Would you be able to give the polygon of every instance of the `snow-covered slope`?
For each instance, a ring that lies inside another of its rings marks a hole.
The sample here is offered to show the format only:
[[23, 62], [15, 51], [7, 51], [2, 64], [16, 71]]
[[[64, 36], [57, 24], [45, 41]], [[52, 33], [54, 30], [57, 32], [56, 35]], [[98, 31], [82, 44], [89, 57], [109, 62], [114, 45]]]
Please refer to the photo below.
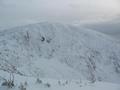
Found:
[[[77, 27], [70, 25], [64, 25], [56, 23], [49, 23], [43, 22], [45, 23], [41, 23], [18, 27], [7, 30], [1, 31], [0, 34], [0, 69], [6, 71], [12, 71], [19, 74], [24, 75], [38, 77], [50, 78], [65, 79], [81, 79], [93, 81], [98, 80], [113, 82], [120, 82], [120, 48], [119, 44], [118, 44], [104, 34], [78, 27]], [[16, 70], [15, 68], [14, 70], [14, 66], [18, 69]], [[2, 71], [1, 73], [0, 75], [2, 75]]]

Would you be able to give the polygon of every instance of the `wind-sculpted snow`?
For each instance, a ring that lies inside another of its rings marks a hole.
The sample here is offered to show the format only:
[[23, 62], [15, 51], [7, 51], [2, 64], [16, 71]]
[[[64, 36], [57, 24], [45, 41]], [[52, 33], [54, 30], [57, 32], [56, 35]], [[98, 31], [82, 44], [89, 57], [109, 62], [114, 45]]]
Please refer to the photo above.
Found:
[[64, 25], [56, 23], [55, 24], [49, 23], [37, 23], [39, 24], [35, 24], [24, 26], [18, 27], [7, 30], [4, 30], [0, 32], [0, 67], [1, 69], [3, 64], [4, 66], [3, 60], [7, 61], [10, 65], [14, 65], [17, 69], [25, 75], [28, 75], [36, 77], [54, 78], [77, 79], [84, 79], [92, 81], [96, 81], [97, 80], [101, 81], [120, 82], [120, 48], [119, 44], [115, 42], [110, 38], [104, 34], [78, 27], [70, 25]]

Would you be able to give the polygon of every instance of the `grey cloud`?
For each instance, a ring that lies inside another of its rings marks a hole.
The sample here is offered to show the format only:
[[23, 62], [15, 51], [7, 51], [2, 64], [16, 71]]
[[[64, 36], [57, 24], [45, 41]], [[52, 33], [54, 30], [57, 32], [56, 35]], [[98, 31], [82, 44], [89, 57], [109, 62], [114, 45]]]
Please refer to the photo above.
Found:
[[[55, 21], [68, 22], [83, 21], [88, 20], [88, 21], [104, 19], [106, 20], [117, 16], [120, 12], [119, 8], [120, 6], [117, 0], [0, 0], [0, 26], [11, 26], [15, 24], [18, 24], [32, 22], [47, 21]], [[107, 4], [108, 3], [110, 4]]]

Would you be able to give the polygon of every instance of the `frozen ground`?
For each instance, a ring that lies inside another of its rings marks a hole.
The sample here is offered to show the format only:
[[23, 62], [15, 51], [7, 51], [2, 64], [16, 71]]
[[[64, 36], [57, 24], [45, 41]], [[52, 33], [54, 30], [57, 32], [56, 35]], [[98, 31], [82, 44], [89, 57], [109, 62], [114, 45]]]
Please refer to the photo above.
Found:
[[[16, 75], [15, 78], [16, 76], [15, 81], [15, 87], [11, 88], [6, 87], [4, 86], [0, 86], [0, 90], [22, 90], [19, 88], [21, 84], [22, 83], [26, 89], [27, 90], [120, 90], [120, 85], [118, 84], [109, 83], [105, 82], [98, 82], [92, 83], [88, 81], [74, 80], [64, 80], [66, 79], [62, 80], [50, 79], [41, 78], [39, 79], [40, 81], [41, 82], [37, 81], [37, 78], [29, 77], [23, 77]], [[27, 83], [25, 86], [24, 83], [27, 82]]]

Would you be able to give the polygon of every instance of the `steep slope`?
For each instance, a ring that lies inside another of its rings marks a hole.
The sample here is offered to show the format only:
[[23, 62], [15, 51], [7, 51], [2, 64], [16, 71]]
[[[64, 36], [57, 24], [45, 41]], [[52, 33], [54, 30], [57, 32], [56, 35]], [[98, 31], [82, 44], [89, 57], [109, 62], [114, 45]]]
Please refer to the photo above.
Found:
[[27, 75], [37, 77], [53, 78], [78, 79], [86, 79], [92, 81], [98, 80], [114, 82], [120, 82], [120, 45], [115, 42], [108, 37], [100, 33], [82, 28], [77, 27], [70, 25], [64, 25], [56, 23], [54, 24], [44, 22], [46, 23], [41, 23], [18, 27], [7, 30], [5, 30], [0, 32], [0, 68], [4, 68], [1, 66], [5, 66], [7, 62], [8, 64], [13, 65], [17, 68], [17, 70], [25, 75]]

